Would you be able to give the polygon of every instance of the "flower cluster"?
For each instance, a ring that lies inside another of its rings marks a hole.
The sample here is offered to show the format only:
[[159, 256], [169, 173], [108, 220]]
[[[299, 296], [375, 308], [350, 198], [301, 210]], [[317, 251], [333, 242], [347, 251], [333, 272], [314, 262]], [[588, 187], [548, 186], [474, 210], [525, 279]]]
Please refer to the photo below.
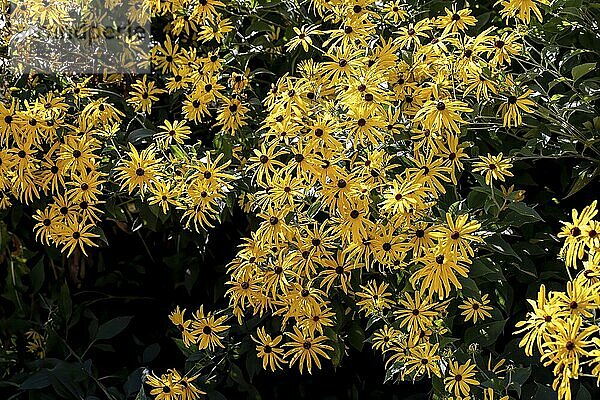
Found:
[[[446, 317], [462, 312], [465, 322], [491, 319], [494, 308], [487, 294], [466, 292], [463, 285], [470, 272], [478, 245], [484, 243], [481, 223], [466, 211], [446, 210], [438, 202], [460, 179], [470, 162], [467, 143], [460, 140], [477, 119], [476, 107], [496, 107], [508, 127], [520, 124], [522, 112], [530, 112], [529, 92], [516, 85], [509, 71], [510, 61], [522, 51], [519, 34], [509, 29], [498, 33], [492, 27], [472, 37], [466, 30], [477, 23], [469, 9], [447, 10], [445, 15], [406, 23], [406, 9], [400, 2], [382, 7], [373, 1], [313, 1], [313, 8], [323, 17], [324, 26], [310, 25], [295, 30], [297, 36], [288, 42], [288, 48], [316, 52], [321, 56], [305, 59], [298, 66], [299, 76], [284, 75], [275, 83], [264, 102], [269, 112], [263, 124], [261, 141], [243, 165], [256, 190], [241, 197], [242, 206], [257, 216], [257, 227], [245, 240], [228, 268], [230, 311], [240, 321], [255, 316], [262, 322], [253, 337], [263, 368], [273, 370], [297, 365], [301, 372], [320, 368], [324, 358], [338, 363], [346, 339], [335, 330], [349, 317], [367, 316], [375, 329], [369, 341], [382, 352], [390, 368], [400, 373], [400, 379], [410, 380], [434, 376], [443, 380], [447, 394], [464, 399], [478, 383], [478, 367], [441, 338], [450, 336], [452, 325]], [[484, 172], [487, 185], [511, 176], [511, 162], [502, 155], [481, 157], [468, 172]], [[459, 307], [453, 299], [464, 298]], [[319, 46], [321, 35], [328, 38]], [[183, 328], [184, 342], [189, 329]]]
[[[77, 250], [87, 255], [89, 247], [96, 246], [103, 236], [98, 223], [114, 210], [125, 219], [145, 205], [157, 217], [175, 216], [187, 228], [202, 232], [212, 226], [224, 208], [236, 176], [230, 167], [230, 154], [210, 152], [211, 143], [202, 136], [211, 122], [225, 132], [234, 133], [245, 124], [248, 77], [233, 71], [219, 55], [220, 43], [233, 26], [216, 9], [224, 4], [213, 0], [197, 2], [148, 2], [139, 7], [150, 10], [152, 18], [171, 18], [164, 40], [153, 48], [150, 55], [152, 65], [161, 74], [145, 74], [131, 83], [122, 75], [110, 75], [105, 78], [70, 76], [52, 84], [42, 81], [43, 75], [30, 75], [25, 90], [12, 89], [12, 96], [0, 103], [0, 209], [8, 209], [15, 200], [34, 209], [35, 235], [44, 245], [55, 245], [68, 255]], [[60, 16], [75, 4], [61, 10], [54, 1], [45, 7], [46, 23], [53, 25], [70, 22]], [[182, 32], [200, 35], [195, 43], [181, 39]], [[160, 99], [174, 96], [185, 98], [182, 102], [168, 104]], [[162, 118], [154, 125], [150, 116], [157, 108]], [[127, 108], [116, 99], [126, 97]], [[18, 16], [31, 11], [17, 9]], [[43, 6], [35, 3], [34, 11]], [[122, 95], [118, 90], [129, 87]]]
[[571, 379], [578, 379], [585, 365], [592, 365], [591, 373], [600, 381], [600, 332], [594, 317], [600, 308], [600, 243], [597, 230], [600, 223], [593, 219], [597, 214], [596, 201], [579, 212], [572, 210], [572, 221], [566, 222], [558, 236], [564, 238], [563, 255], [567, 268], [578, 268], [579, 264], [583, 264], [583, 269], [567, 283], [566, 291], [546, 291], [545, 285], [541, 286], [536, 300], [528, 300], [533, 310], [527, 314], [527, 319], [517, 323], [517, 327], [523, 328], [515, 333], [525, 333], [519, 344], [529, 356], [533, 355], [534, 348], [538, 350], [545, 366], [553, 366], [554, 381], [553, 389], [557, 391], [560, 399], [571, 399]]

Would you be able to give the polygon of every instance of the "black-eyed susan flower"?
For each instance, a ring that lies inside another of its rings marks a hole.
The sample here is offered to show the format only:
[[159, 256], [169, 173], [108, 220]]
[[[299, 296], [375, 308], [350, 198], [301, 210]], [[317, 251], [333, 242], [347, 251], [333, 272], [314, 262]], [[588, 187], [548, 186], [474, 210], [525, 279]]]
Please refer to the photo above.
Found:
[[487, 293], [481, 297], [481, 300], [470, 298], [465, 299], [462, 304], [458, 306], [459, 309], [464, 310], [461, 314], [465, 317], [465, 322], [472, 320], [474, 324], [477, 323], [477, 320], [483, 320], [486, 318], [491, 318], [491, 314], [489, 313], [493, 308], [487, 305], [491, 302], [489, 301]]
[[283, 358], [284, 350], [279, 346], [284, 336], [279, 335], [273, 339], [270, 334], [266, 333], [264, 326], [257, 329], [257, 337], [251, 337], [257, 344], [256, 348], [258, 357], [262, 360], [262, 365], [265, 370], [269, 367], [271, 371], [275, 371], [277, 369], [281, 369], [283, 365], [288, 362]]
[[306, 369], [311, 374], [313, 364], [320, 369], [321, 367], [321, 362], [320, 358], [331, 359], [325, 351], [333, 351], [332, 347], [324, 343], [328, 340], [326, 336], [319, 336], [313, 337], [307, 333], [303, 333], [299, 328], [294, 326], [292, 332], [286, 332], [287, 337], [291, 340], [283, 345], [290, 348], [285, 352], [285, 358], [289, 360], [290, 367], [297, 363], [301, 374]]

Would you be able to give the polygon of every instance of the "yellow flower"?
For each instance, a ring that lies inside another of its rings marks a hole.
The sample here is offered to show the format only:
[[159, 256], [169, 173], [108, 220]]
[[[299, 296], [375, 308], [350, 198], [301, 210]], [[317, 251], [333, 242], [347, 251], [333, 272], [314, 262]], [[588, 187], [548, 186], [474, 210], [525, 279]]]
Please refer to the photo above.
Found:
[[530, 107], [535, 106], [535, 103], [527, 97], [534, 91], [528, 90], [520, 96], [510, 95], [507, 98], [506, 102], [501, 104], [499, 110], [503, 117], [503, 125], [507, 127], [518, 126], [522, 125], [522, 120], [521, 111], [527, 113], [531, 113], [532, 111]]
[[193, 329], [192, 333], [196, 339], [195, 342], [197, 343], [200, 350], [208, 348], [212, 351], [217, 346], [224, 348], [224, 346], [221, 341], [224, 337], [220, 335], [229, 328], [229, 325], [222, 324], [227, 320], [227, 316], [223, 316], [216, 318], [213, 312], [210, 312], [205, 315], [202, 304], [199, 309], [193, 314], [192, 329]]
[[504, 158], [502, 152], [493, 157], [490, 153], [486, 156], [480, 156], [480, 161], [475, 162], [473, 165], [474, 167], [472, 171], [485, 173], [485, 180], [486, 184], [491, 185], [494, 180], [505, 181], [505, 177], [512, 177], [513, 175], [509, 169], [513, 166], [510, 159]]
[[320, 25], [305, 25], [300, 28], [294, 27], [292, 28], [297, 35], [289, 41], [286, 45], [288, 50], [293, 50], [301, 44], [305, 52], [308, 52], [309, 46], [313, 45], [312, 44], [312, 39], [309, 35], [319, 35], [323, 33], [317, 29]]
[[294, 325], [293, 332], [286, 332], [286, 335], [290, 338], [291, 342], [285, 343], [285, 347], [291, 348], [285, 352], [285, 357], [289, 359], [290, 368], [297, 362], [301, 374], [305, 367], [311, 374], [313, 362], [320, 370], [321, 366], [320, 356], [328, 360], [330, 358], [325, 351], [333, 351], [332, 347], [323, 343], [328, 340], [326, 336], [312, 336], [307, 333], [304, 333]]
[[457, 397], [469, 396], [471, 386], [475, 386], [480, 384], [479, 380], [474, 379], [476, 372], [475, 371], [476, 366], [471, 364], [471, 360], [467, 360], [465, 364], [460, 365], [455, 361], [450, 362], [449, 367], [448, 376], [444, 380], [445, 387], [448, 393], [452, 393]]
[[142, 80], [138, 80], [130, 86], [135, 89], [129, 93], [132, 96], [126, 101], [133, 106], [136, 112], [143, 112], [149, 114], [151, 113], [151, 108], [154, 102], [159, 101], [157, 95], [165, 92], [165, 90], [156, 88], [154, 80], [147, 82], [147, 75], [144, 75]]
[[545, 5], [549, 4], [549, 0], [500, 0], [495, 3], [500, 4], [503, 8], [500, 13], [508, 19], [510, 17], [516, 17], [527, 24], [530, 24], [531, 12], [533, 11], [539, 21], [542, 22], [542, 15], [536, 3]]
[[432, 237], [438, 239], [443, 247], [447, 248], [449, 252], [455, 254], [459, 251], [463, 258], [473, 257], [474, 253], [470, 243], [473, 242], [484, 242], [481, 237], [473, 235], [482, 225], [475, 220], [469, 221], [469, 214], [463, 214], [456, 217], [454, 221], [450, 213], [446, 213], [446, 218], [447, 226], [441, 226], [431, 233]]
[[445, 8], [446, 15], [437, 18], [436, 23], [437, 27], [443, 28], [443, 33], [446, 34], [450, 32], [455, 33], [460, 31], [464, 31], [470, 26], [474, 26], [478, 20], [475, 17], [471, 16], [471, 10], [467, 8], [457, 11], [456, 9], [456, 5], [453, 5], [452, 10]]
[[158, 162], [155, 157], [155, 151], [151, 146], [139, 152], [130, 142], [129, 147], [129, 153], [130, 160], [122, 160], [120, 164], [116, 169], [117, 173], [117, 180], [121, 182], [121, 189], [127, 188], [130, 195], [137, 188], [143, 196], [150, 186], [156, 179], [158, 175]]
[[265, 370], [269, 367], [273, 371], [282, 368], [283, 364], [287, 363], [287, 361], [283, 359], [284, 350], [279, 345], [284, 337], [280, 335], [273, 339], [270, 334], [267, 334], [264, 327], [262, 327], [257, 329], [257, 333], [258, 339], [252, 336], [252, 340], [257, 343], [256, 349], [257, 351], [257, 355], [262, 361], [262, 365]]
[[414, 120], [422, 123], [424, 127], [432, 132], [437, 132], [445, 130], [457, 135], [460, 131], [459, 124], [467, 123], [460, 116], [459, 112], [469, 112], [473, 111], [467, 104], [459, 100], [443, 99], [444, 100], [427, 101], [419, 111], [415, 115]]
[[490, 302], [487, 294], [482, 296], [480, 301], [472, 298], [468, 298], [463, 301], [463, 304], [459, 305], [458, 308], [464, 310], [461, 315], [465, 316], [465, 322], [466, 322], [472, 319], [474, 324], [477, 323], [478, 318], [483, 321], [486, 317], [491, 319], [491, 315], [488, 311], [494, 309], [490, 306], [487, 306]]

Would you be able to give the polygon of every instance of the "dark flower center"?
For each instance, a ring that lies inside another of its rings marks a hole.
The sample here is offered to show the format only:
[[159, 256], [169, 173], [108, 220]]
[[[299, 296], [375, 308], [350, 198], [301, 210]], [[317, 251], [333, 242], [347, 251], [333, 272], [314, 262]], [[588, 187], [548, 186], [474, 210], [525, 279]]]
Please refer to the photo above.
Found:
[[566, 345], [565, 343], [565, 348], [569, 351], [570, 351], [574, 350], [575, 346], [575, 344], [571, 341], [567, 341]]

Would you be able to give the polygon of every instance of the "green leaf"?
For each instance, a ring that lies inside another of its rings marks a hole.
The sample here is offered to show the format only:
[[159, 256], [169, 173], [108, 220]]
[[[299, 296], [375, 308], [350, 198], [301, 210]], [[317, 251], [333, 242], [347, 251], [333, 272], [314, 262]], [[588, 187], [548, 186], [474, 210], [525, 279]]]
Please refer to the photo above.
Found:
[[51, 385], [51, 381], [48, 372], [46, 369], [39, 371], [30, 376], [21, 384], [20, 389], [24, 390], [41, 389]]
[[364, 343], [365, 337], [365, 333], [361, 325], [358, 321], [353, 321], [349, 327], [349, 331], [348, 338], [351, 345], [359, 351], [363, 351], [362, 350]]
[[586, 169], [580, 173], [578, 175], [576, 179], [570, 188], [569, 191], [565, 197], [565, 199], [570, 197], [575, 194], [581, 190], [593, 181], [595, 181], [596, 177], [600, 174], [600, 168], [596, 168], [592, 170], [590, 169]]
[[594, 63], [586, 63], [578, 65], [573, 68], [571, 72], [572, 72], [573, 80], [576, 81], [582, 77], [583, 76], [595, 69], [597, 62], [592, 62]]
[[142, 363], [148, 363], [154, 360], [158, 355], [160, 351], [160, 345], [157, 343], [153, 343], [144, 349], [142, 357]]
[[58, 302], [60, 313], [64, 318], [67, 323], [71, 316], [72, 312], [72, 302], [68, 286], [65, 281], [62, 286], [60, 292]]
[[507, 389], [511, 389], [516, 391], [519, 397], [521, 397], [521, 391], [522, 387], [527, 380], [531, 374], [531, 366], [526, 368], [516, 368], [510, 371], [505, 378], [507, 382]]
[[95, 340], [104, 340], [113, 338], [126, 328], [134, 316], [121, 316], [113, 319], [99, 326], [96, 336]]
[[543, 221], [543, 218], [532, 208], [528, 206], [522, 202], [518, 202], [516, 203], [512, 203], [508, 205], [508, 208], [529, 219], [533, 221]]
[[140, 143], [141, 142], [145, 139], [151, 137], [154, 133], [153, 131], [145, 128], [141, 128], [133, 131], [128, 135], [128, 141], [134, 144]]
[[397, 362], [392, 365], [392, 366], [387, 368], [384, 380], [384, 384], [385, 383], [391, 382], [394, 378], [400, 371], [403, 368], [404, 364], [403, 362]]
[[143, 385], [142, 386], [137, 394], [135, 398], [135, 400], [147, 400], [147, 398]]
[[44, 258], [42, 257], [31, 270], [32, 289], [33, 293], [37, 293], [43, 285], [45, 278], [44, 262]]
[[522, 260], [516, 253], [508, 242], [506, 242], [499, 234], [495, 234], [485, 239], [486, 244], [490, 247], [492, 251], [502, 254], [506, 255], [511, 256], [519, 260]]
[[506, 320], [501, 320], [499, 321], [493, 321], [479, 324], [475, 326], [468, 328], [465, 332], [464, 338], [466, 343], [472, 343], [476, 342], [482, 346], [487, 346], [493, 344], [497, 339], [503, 331], [505, 326]]
[[207, 392], [207, 396], [209, 400], [227, 400], [227, 399], [223, 394], [218, 391], [214, 390], [211, 390]]

